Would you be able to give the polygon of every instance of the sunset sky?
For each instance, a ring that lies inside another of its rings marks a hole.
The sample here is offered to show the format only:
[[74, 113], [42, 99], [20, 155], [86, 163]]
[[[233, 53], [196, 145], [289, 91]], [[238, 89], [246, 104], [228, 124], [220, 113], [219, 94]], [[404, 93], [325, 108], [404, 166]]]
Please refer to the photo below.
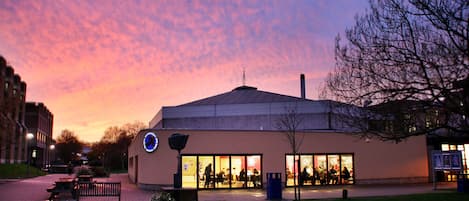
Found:
[[306, 75], [307, 98], [318, 99], [318, 87], [334, 64], [334, 42], [336, 35], [354, 24], [354, 15], [363, 14], [368, 5], [368, 0], [316, 0], [302, 1], [298, 0], [234, 1], [177, 1], [137, 0], [133, 1], [95, 0], [52, 0], [48, 1], [24, 0], [0, 0], [0, 53], [27, 84], [27, 101], [43, 102], [54, 115], [54, 138], [64, 129], [72, 130], [84, 141], [92, 142], [100, 139], [106, 128], [139, 121], [147, 124], [162, 106], [173, 106], [229, 91], [242, 84], [242, 72], [245, 67], [247, 85], [256, 87], [260, 90], [295, 96], [300, 96], [299, 79], [301, 72]]

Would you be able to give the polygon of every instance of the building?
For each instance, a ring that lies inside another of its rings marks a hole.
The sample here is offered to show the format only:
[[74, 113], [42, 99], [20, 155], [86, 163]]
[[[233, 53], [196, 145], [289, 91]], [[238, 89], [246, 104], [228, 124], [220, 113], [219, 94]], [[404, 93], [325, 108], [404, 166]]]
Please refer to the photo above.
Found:
[[[469, 138], [467, 134], [449, 129], [447, 125], [453, 126], [462, 130], [467, 127], [461, 124], [467, 123], [463, 115], [456, 116], [452, 111], [447, 111], [447, 107], [441, 107], [441, 105], [431, 101], [393, 101], [387, 103], [371, 106], [372, 111], [382, 116], [393, 117], [382, 121], [374, 122], [374, 128], [383, 134], [386, 132], [399, 133], [405, 136], [420, 134], [424, 133], [426, 137], [428, 154], [428, 158], [431, 159], [432, 155], [432, 151], [461, 151], [461, 157], [462, 171], [457, 170], [455, 171], [449, 170], [436, 170], [436, 177], [437, 181], [456, 181], [457, 175], [461, 173], [469, 174]], [[430, 159], [429, 166], [432, 166]], [[434, 173], [430, 170], [430, 175]]]
[[13, 68], [7, 64], [6, 60], [0, 55], [0, 83], [3, 89], [0, 95], [0, 164], [9, 163], [20, 163], [25, 161], [26, 155], [26, 142], [25, 137], [26, 131], [26, 127], [24, 123], [26, 87], [26, 83], [22, 81], [20, 76], [14, 72]]
[[[266, 173], [281, 173], [284, 186], [292, 186], [299, 181], [292, 175], [300, 173], [306, 175], [301, 181], [304, 185], [333, 185], [379, 183], [402, 183], [429, 182], [426, 136], [412, 137], [398, 144], [371, 139], [365, 140], [352, 134], [354, 130], [341, 121], [344, 113], [332, 106], [339, 103], [327, 100], [310, 100], [305, 98], [304, 85], [302, 84], [302, 97], [295, 97], [257, 90], [255, 87], [242, 86], [225, 93], [173, 107], [163, 107], [150, 122], [150, 129], [140, 131], [129, 147], [129, 178], [141, 188], [155, 188], [172, 185], [173, 175], [177, 169], [177, 152], [170, 149], [166, 139], [175, 132], [189, 135], [187, 145], [181, 153], [182, 187], [192, 187], [200, 189], [213, 189], [262, 188], [266, 181]], [[297, 142], [301, 142], [297, 156], [294, 156], [284, 128], [277, 126], [280, 120], [292, 111], [300, 120], [295, 130]]]
[[53, 129], [53, 114], [49, 110], [43, 103], [31, 102], [27, 102], [26, 105], [25, 123], [28, 129], [28, 133], [32, 133], [34, 136], [28, 144], [31, 155], [31, 164], [37, 167], [42, 168], [50, 165], [50, 162], [54, 160], [54, 146], [50, 146], [55, 144], [52, 133]]

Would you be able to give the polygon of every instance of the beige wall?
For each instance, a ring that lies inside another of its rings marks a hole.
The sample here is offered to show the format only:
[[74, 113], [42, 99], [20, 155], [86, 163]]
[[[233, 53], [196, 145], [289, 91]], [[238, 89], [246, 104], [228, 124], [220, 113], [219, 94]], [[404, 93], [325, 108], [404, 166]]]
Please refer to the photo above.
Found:
[[[138, 184], [171, 185], [173, 176], [177, 167], [177, 151], [169, 149], [168, 138], [172, 133], [181, 133], [190, 135], [186, 148], [181, 153], [186, 154], [262, 154], [262, 162], [263, 174], [270, 172], [281, 172], [283, 176], [285, 172], [285, 153], [291, 153], [289, 145], [284, 134], [280, 132], [258, 131], [205, 131], [183, 130], [153, 130], [159, 138], [160, 142], [158, 149], [152, 153], [146, 153], [143, 147], [143, 138], [145, 131], [140, 132], [129, 148], [129, 158], [138, 155]], [[373, 140], [367, 142], [354, 136], [338, 133], [324, 133], [310, 132], [297, 134], [305, 136], [300, 152], [305, 154], [318, 153], [353, 153], [355, 177], [357, 183], [369, 183], [392, 182], [427, 181], [428, 173], [426, 146], [426, 136], [413, 137], [398, 144]], [[129, 165], [129, 177], [135, 182], [135, 164]]]

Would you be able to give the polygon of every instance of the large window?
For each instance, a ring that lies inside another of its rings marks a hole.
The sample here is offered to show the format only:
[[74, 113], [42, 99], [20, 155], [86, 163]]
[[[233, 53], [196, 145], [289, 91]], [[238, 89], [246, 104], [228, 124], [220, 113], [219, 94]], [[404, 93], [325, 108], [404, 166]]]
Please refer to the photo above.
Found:
[[[461, 151], [462, 155], [463, 173], [468, 174], [469, 174], [469, 148], [469, 144], [442, 144], [441, 146], [441, 150], [444, 151]], [[444, 171], [445, 179], [443, 180], [448, 181], [456, 181], [457, 179], [457, 175], [453, 172], [448, 171]]]
[[[354, 177], [353, 154], [302, 154], [295, 157], [292, 155], [286, 155], [286, 167], [285, 171], [286, 179], [286, 186], [302, 185], [304, 186], [319, 185], [354, 184]], [[300, 170], [298, 172], [298, 161]], [[298, 175], [295, 178], [294, 175]]]
[[262, 188], [262, 155], [243, 155], [182, 155], [182, 183], [183, 187], [189, 187], [203, 189], [209, 189], [220, 188], [224, 189], [229, 188]]

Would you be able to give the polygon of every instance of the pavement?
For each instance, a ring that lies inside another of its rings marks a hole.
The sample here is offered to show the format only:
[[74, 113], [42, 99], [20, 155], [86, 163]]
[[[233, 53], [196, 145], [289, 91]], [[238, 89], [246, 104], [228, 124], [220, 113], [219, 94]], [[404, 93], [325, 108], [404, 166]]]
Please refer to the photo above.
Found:
[[[387, 196], [398, 195], [456, 191], [456, 182], [449, 183], [438, 183], [437, 190], [433, 190], [433, 186], [431, 183], [425, 184], [378, 185], [357, 185], [337, 186], [305, 187], [301, 189], [301, 199], [318, 199], [341, 198], [343, 189], [347, 189], [349, 197]], [[58, 179], [64, 177], [70, 177], [74, 175], [62, 174], [49, 174], [49, 175], [26, 179], [0, 180], [0, 200], [17, 201], [42, 201], [47, 200], [50, 194], [45, 190], [50, 186]], [[234, 190], [202, 190], [198, 192], [199, 200], [202, 201], [239, 201], [237, 200], [249, 201], [266, 200], [266, 191], [258, 189], [247, 190], [238, 189]], [[108, 178], [96, 178], [97, 181], [119, 181], [122, 183], [121, 190], [121, 201], [149, 201], [155, 192], [138, 189], [135, 184], [130, 183], [127, 174], [113, 174]], [[282, 192], [282, 196], [284, 200], [292, 200], [294, 197], [294, 188], [285, 188]], [[70, 194], [59, 194], [55, 200], [60, 201], [74, 201]], [[79, 200], [117, 200], [117, 197], [102, 198], [104, 197], [86, 197]]]

